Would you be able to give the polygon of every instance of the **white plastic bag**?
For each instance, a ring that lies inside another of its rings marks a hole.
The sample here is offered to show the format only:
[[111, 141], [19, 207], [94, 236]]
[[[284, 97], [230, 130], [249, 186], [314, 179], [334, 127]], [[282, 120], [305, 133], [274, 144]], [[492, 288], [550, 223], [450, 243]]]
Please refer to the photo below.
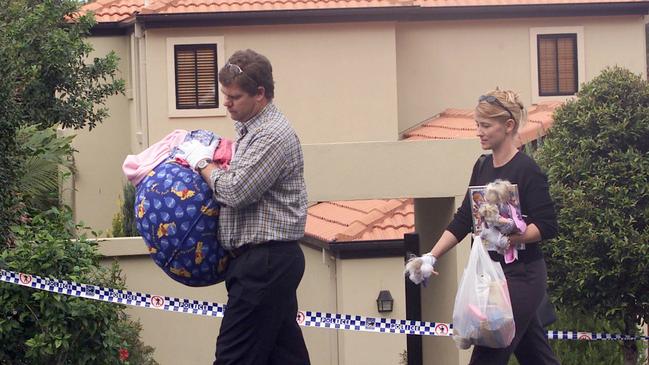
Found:
[[468, 263], [461, 280], [456, 297], [453, 314], [453, 337], [459, 349], [468, 349], [472, 344], [494, 348], [503, 348], [509, 346], [515, 335], [515, 327], [510, 298], [504, 273], [499, 262], [492, 261], [480, 238], [475, 236]]

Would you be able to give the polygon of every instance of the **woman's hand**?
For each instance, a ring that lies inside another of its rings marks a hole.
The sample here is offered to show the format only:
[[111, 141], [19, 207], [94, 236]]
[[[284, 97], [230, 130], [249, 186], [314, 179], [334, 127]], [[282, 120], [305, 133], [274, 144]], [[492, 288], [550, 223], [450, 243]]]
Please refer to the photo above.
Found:
[[414, 256], [410, 258], [406, 264], [404, 273], [413, 283], [418, 284], [422, 283], [426, 284], [429, 278], [432, 274], [437, 275], [439, 274], [434, 269], [434, 265], [436, 264], [437, 258], [430, 253], [428, 253], [420, 257]]

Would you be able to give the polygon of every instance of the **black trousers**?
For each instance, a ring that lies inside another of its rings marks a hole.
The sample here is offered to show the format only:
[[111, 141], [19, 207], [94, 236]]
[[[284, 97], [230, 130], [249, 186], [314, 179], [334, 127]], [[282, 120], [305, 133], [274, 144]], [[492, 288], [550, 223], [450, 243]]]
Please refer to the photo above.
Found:
[[543, 257], [532, 260], [519, 260], [509, 264], [501, 262], [506, 277], [511, 300], [516, 330], [515, 336], [510, 346], [503, 349], [496, 349], [479, 346], [475, 347], [470, 361], [470, 365], [506, 365], [512, 353], [514, 354], [521, 365], [560, 365], [550, 346], [547, 337], [547, 332], [541, 325], [537, 314], [537, 310], [547, 289], [547, 270]]
[[303, 253], [297, 241], [283, 242], [272, 241], [251, 247], [230, 262], [225, 281], [228, 292], [228, 300], [216, 345], [216, 359], [213, 365], [310, 365], [309, 355], [299, 326], [296, 321], [298, 307], [296, 291], [304, 272], [305, 262]]

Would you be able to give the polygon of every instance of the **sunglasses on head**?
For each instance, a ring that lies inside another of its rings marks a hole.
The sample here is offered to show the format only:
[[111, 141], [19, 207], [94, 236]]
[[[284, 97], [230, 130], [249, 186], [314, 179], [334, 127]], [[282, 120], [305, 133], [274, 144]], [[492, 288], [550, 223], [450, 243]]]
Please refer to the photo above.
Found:
[[507, 111], [511, 119], [516, 120], [511, 111], [496, 97], [492, 95], [481, 95], [479, 99], [479, 103], [485, 101], [493, 105], [496, 105]]
[[242, 75], [246, 77], [255, 83], [255, 85], [258, 85], [257, 81], [256, 81], [243, 71], [243, 70], [239, 65], [231, 63], [228, 63], [224, 66], [227, 68], [233, 72], [234, 72], [235, 77]]
[[238, 76], [240, 74], [245, 74], [240, 66], [236, 64], [228, 63], [227, 62], [226, 67], [230, 70], [232, 70], [235, 74], [235, 76]]

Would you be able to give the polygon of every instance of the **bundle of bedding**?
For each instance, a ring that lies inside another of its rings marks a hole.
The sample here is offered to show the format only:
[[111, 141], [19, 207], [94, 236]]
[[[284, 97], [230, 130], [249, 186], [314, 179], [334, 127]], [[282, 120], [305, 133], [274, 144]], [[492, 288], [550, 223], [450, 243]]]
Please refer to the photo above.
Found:
[[233, 143], [205, 130], [184, 131], [176, 130], [138, 155], [129, 155], [124, 162], [123, 169], [126, 176], [136, 188], [134, 210], [136, 226], [149, 250], [152, 259], [166, 274], [174, 280], [188, 286], [206, 286], [215, 284], [224, 280], [228, 256], [219, 243], [217, 237], [219, 213], [219, 204], [212, 198], [213, 193], [208, 183], [182, 159], [183, 151], [178, 147], [185, 141], [197, 141], [203, 144], [216, 146], [213, 160], [226, 169], [232, 156]]

